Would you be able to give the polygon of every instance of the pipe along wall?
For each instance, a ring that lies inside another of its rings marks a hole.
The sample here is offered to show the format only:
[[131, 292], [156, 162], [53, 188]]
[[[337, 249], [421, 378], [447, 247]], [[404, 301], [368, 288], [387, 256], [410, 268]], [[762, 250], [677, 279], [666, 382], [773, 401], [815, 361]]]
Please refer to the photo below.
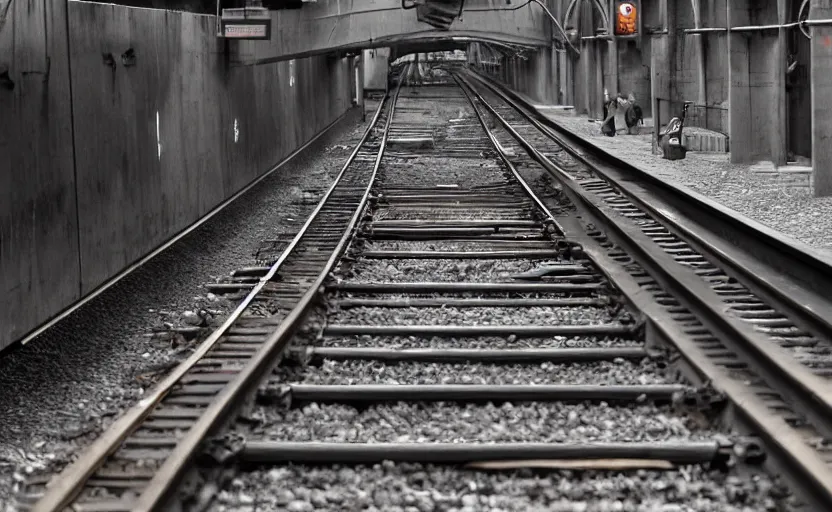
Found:
[[72, 1], [32, 0], [12, 3], [5, 26], [0, 29], [0, 67], [6, 66], [9, 78], [0, 91], [0, 206], [0, 349], [8, 346], [171, 238], [278, 163], [352, 107], [353, 67], [350, 59], [316, 57], [251, 66], [228, 65], [225, 42], [216, 38], [215, 19], [211, 16]]

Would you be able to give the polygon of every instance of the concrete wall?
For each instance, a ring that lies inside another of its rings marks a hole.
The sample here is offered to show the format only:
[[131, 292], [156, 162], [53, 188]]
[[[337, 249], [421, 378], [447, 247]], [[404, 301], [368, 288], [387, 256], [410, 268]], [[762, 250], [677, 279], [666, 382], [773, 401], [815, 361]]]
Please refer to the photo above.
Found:
[[526, 95], [535, 101], [547, 104], [556, 102], [557, 97], [556, 82], [551, 49], [540, 49], [530, 54], [527, 58], [513, 58], [503, 59], [498, 78], [511, 88]]
[[[814, 169], [814, 178], [815, 194], [821, 196], [832, 196], [832, 26], [826, 25], [812, 26], [811, 63], [812, 89], [811, 87], [813, 136], [812, 151], [812, 161]], [[811, 0], [811, 19], [816, 20], [825, 20], [832, 19], [832, 0]]]
[[77, 232], [70, 93], [70, 75], [66, 42], [66, 2], [42, 0], [25, 2], [0, 3], [0, 7], [9, 7], [5, 22], [0, 28], [0, 72], [7, 71], [10, 81], [0, 84], [0, 227], [0, 348], [78, 297], [80, 276]]
[[[302, 145], [349, 108], [354, 77], [348, 59], [312, 58], [255, 66], [230, 66], [215, 33], [215, 20], [208, 16], [71, 1], [33, 0], [27, 3], [39, 6], [30, 16], [49, 23], [44, 37], [17, 24], [12, 76], [18, 83], [13, 92], [0, 89], [0, 116], [13, 121], [0, 131], [0, 162], [12, 162], [10, 167], [0, 169], [2, 260], [0, 274], [3, 290], [0, 306], [0, 347], [7, 345], [99, 285], [183, 229]], [[120, 56], [131, 47], [135, 53], [135, 65], [125, 67]], [[28, 21], [26, 3], [14, 2], [16, 12]], [[49, 57], [49, 77], [30, 73], [46, 67], [42, 59]], [[106, 55], [113, 55], [115, 66], [105, 64]], [[20, 131], [7, 129], [16, 123]]]

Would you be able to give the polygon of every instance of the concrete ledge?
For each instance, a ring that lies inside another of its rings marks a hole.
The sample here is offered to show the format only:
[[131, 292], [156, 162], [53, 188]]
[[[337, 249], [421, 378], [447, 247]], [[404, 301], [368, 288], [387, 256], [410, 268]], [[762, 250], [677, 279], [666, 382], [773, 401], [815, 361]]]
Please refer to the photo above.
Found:
[[776, 166], [770, 162], [760, 162], [750, 167], [752, 173], [760, 175], [768, 175], [776, 178], [777, 184], [783, 186], [784, 188], [811, 189], [813, 185], [812, 173], [813, 171], [811, 165], [788, 164], [784, 166]]
[[685, 132], [683, 132], [683, 144], [687, 147], [689, 151], [705, 152], [710, 153], [725, 153], [729, 152], [728, 136], [717, 132], [712, 132], [708, 130], [685, 128]]
[[[832, 258], [811, 246], [787, 234], [769, 227], [698, 192], [687, 186], [665, 180], [651, 172], [630, 162], [626, 162], [613, 153], [603, 148], [584, 135], [573, 132], [555, 120], [548, 117], [543, 113], [535, 109], [536, 114], [540, 120], [553, 126], [555, 130], [565, 136], [566, 141], [576, 144], [580, 151], [591, 151], [610, 164], [618, 166], [636, 173], [646, 181], [656, 183], [666, 188], [670, 192], [686, 196], [700, 204], [707, 210], [729, 221], [740, 224], [759, 233], [759, 236], [768, 239], [773, 245], [781, 247], [783, 251], [788, 251], [796, 257], [810, 261], [817, 265], [832, 265]], [[522, 101], [521, 95], [512, 90], [509, 94]]]

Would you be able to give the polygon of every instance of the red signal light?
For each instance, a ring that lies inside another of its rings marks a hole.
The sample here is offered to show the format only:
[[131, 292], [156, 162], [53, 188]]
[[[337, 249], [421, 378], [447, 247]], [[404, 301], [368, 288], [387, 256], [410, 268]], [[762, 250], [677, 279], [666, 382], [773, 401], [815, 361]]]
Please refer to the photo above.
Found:
[[638, 7], [636, 2], [618, 2], [616, 13], [615, 34], [623, 36], [633, 35], [638, 32]]

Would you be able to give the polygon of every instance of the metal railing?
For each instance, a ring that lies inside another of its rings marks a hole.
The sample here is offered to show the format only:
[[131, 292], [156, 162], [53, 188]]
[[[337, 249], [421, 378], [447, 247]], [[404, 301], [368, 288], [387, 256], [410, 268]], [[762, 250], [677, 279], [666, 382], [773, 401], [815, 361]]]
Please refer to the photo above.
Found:
[[[703, 105], [693, 103], [690, 105], [685, 122], [685, 126], [693, 126], [717, 132], [727, 136], [728, 134], [728, 108], [719, 106]], [[657, 134], [673, 117], [681, 117], [686, 101], [671, 100], [664, 98], [657, 98], [657, 112], [654, 112], [654, 122]]]

